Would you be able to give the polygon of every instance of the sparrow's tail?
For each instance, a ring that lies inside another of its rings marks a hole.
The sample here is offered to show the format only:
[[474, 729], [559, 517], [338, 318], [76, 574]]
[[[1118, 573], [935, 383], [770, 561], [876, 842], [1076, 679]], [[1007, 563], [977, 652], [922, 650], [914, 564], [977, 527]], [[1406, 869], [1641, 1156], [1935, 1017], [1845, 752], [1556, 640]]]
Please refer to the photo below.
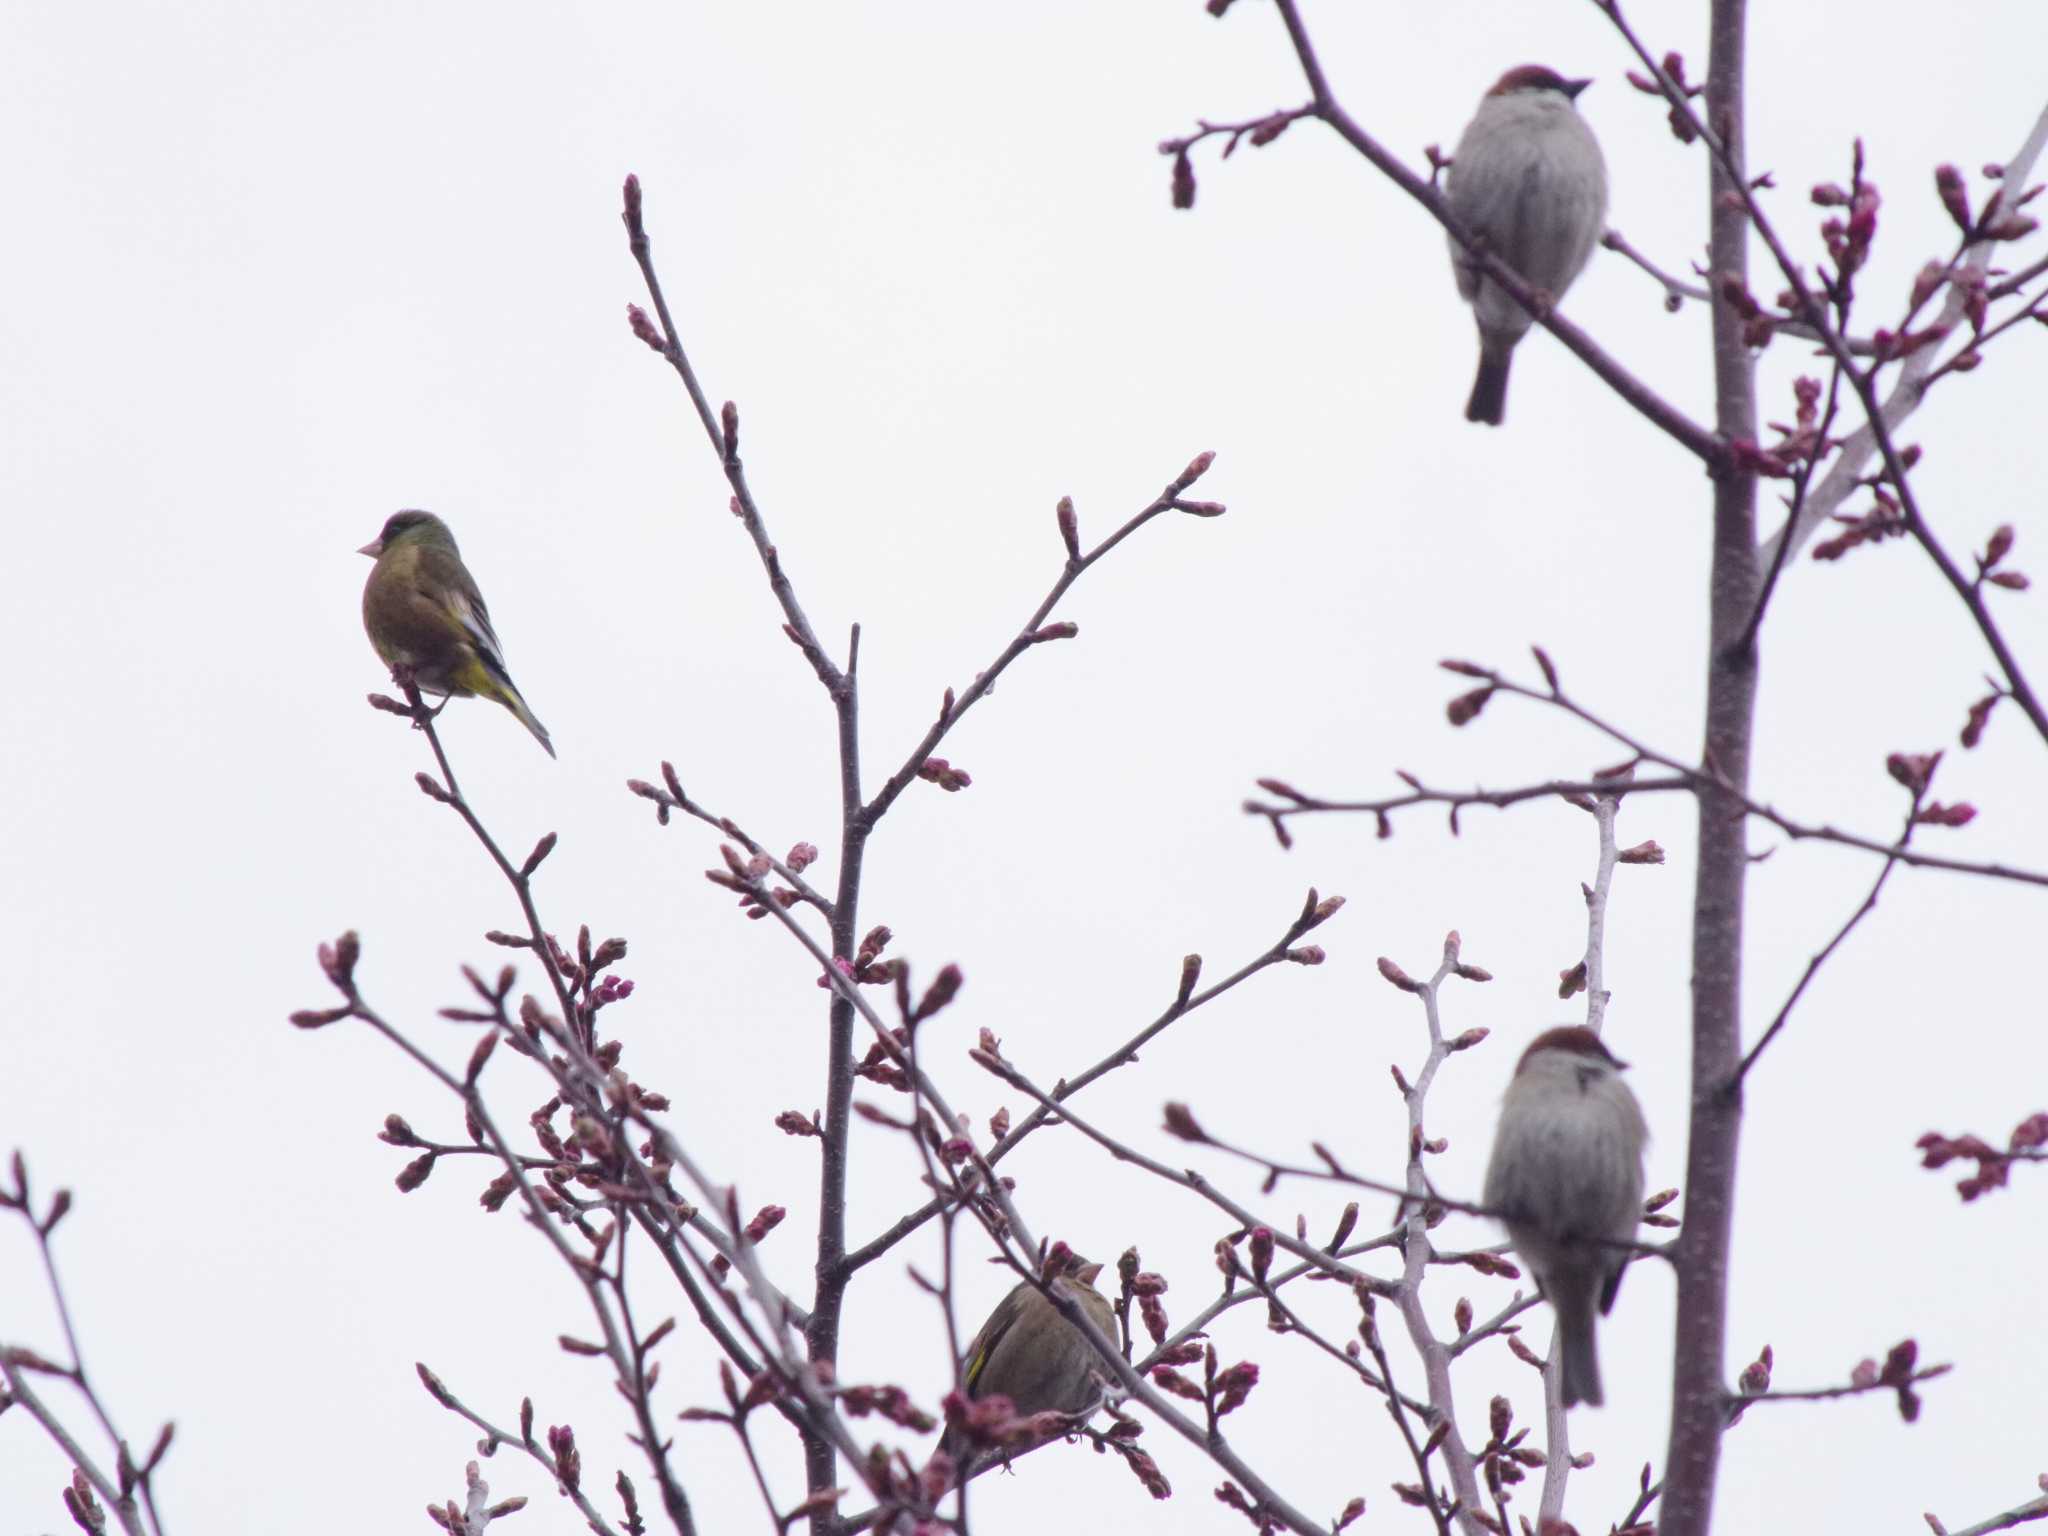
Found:
[[1482, 356], [1465, 414], [1468, 421], [1498, 426], [1503, 420], [1511, 353], [1505, 353], [1497, 359]]
[[1561, 1400], [1566, 1408], [1582, 1403], [1595, 1407], [1602, 1406], [1603, 1396], [1595, 1344], [1594, 1299], [1590, 1274], [1557, 1284], [1551, 1297], [1557, 1316], [1557, 1348], [1561, 1356]]

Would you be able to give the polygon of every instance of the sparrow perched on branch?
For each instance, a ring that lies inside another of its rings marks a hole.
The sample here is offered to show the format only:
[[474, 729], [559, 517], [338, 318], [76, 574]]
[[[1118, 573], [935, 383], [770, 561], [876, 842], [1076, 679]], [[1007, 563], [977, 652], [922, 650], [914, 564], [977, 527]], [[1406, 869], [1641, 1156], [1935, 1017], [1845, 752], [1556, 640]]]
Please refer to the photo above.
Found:
[[1618, 1075], [1625, 1067], [1589, 1028], [1571, 1026], [1549, 1029], [1530, 1042], [1505, 1093], [1484, 1189], [1484, 1202], [1504, 1220], [1511, 1241], [1555, 1310], [1561, 1363], [1563, 1404], [1601, 1406], [1603, 1397], [1594, 1338], [1596, 1312], [1609, 1313], [1630, 1254], [1623, 1245], [1633, 1240], [1644, 1202], [1643, 1152], [1649, 1134], [1638, 1101]]
[[[1489, 252], [1522, 278], [1545, 306], [1560, 299], [1587, 262], [1604, 229], [1607, 203], [1606, 172], [1599, 145], [1573, 104], [1591, 80], [1567, 80], [1546, 66], [1524, 65], [1507, 71], [1484, 98], [1457, 145], [1445, 188], [1451, 213]], [[1459, 294], [1474, 307], [1481, 344], [1480, 365], [1465, 413], [1468, 420], [1494, 425], [1502, 423], [1511, 352], [1533, 323], [1529, 312], [1479, 271], [1464, 248], [1452, 239], [1451, 254]]]
[[551, 757], [555, 755], [548, 732], [533, 714], [509, 676], [482, 594], [460, 557], [452, 534], [442, 519], [420, 510], [403, 510], [389, 517], [377, 538], [358, 551], [376, 562], [365, 584], [362, 607], [365, 630], [379, 657], [397, 673], [406, 672], [420, 691], [445, 696], [482, 696], [502, 704], [532, 733]]

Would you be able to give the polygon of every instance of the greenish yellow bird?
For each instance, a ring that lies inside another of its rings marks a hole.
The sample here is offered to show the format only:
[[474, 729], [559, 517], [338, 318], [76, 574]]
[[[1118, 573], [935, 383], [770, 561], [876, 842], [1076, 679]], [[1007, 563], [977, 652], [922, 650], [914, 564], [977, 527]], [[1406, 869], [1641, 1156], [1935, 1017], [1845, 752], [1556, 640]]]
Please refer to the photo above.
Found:
[[[1032, 1283], [1022, 1281], [995, 1308], [967, 1348], [961, 1375], [970, 1400], [999, 1395], [1008, 1397], [1018, 1418], [1054, 1411], [1076, 1416], [1091, 1413], [1103, 1401], [1106, 1367], [1090, 1343]], [[1099, 1331], [1114, 1342], [1117, 1328], [1111, 1303], [1093, 1285], [1103, 1266], [1072, 1254], [1064, 1275], [1054, 1281], [1078, 1302]], [[940, 1441], [940, 1449], [954, 1460], [960, 1476], [968, 1475], [976, 1451], [964, 1433], [950, 1426]]]
[[388, 518], [377, 538], [358, 551], [376, 561], [364, 587], [362, 608], [365, 629], [377, 654], [396, 673], [405, 668], [421, 692], [449, 696], [481, 696], [504, 705], [536, 738], [551, 757], [555, 755], [548, 732], [535, 717], [511, 679], [483, 597], [459, 555], [453, 535], [442, 519], [421, 510], [402, 510]]

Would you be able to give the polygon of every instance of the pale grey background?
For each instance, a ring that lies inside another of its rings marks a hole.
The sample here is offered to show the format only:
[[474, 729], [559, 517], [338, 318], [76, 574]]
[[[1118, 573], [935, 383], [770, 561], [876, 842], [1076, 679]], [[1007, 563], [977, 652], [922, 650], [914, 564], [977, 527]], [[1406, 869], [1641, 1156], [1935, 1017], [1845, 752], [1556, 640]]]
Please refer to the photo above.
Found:
[[[180, 1424], [161, 1495], [178, 1531], [423, 1529], [422, 1504], [455, 1493], [474, 1438], [417, 1388], [415, 1358], [503, 1420], [532, 1391], [543, 1423], [574, 1419], [595, 1482], [629, 1457], [602, 1369], [553, 1349], [582, 1320], [570, 1286], [511, 1215], [483, 1219], [463, 1169], [399, 1198], [383, 1114], [453, 1133], [449, 1106], [363, 1032], [294, 1033], [285, 1013], [327, 1001], [313, 946], [358, 925], [371, 993], [454, 1060], [467, 1045], [431, 1017], [513, 909], [460, 825], [410, 787], [423, 744], [361, 701], [383, 678], [358, 629], [359, 545], [400, 505], [447, 515], [492, 602], [515, 674], [562, 750], [550, 763], [500, 710], [458, 704], [445, 726], [468, 788], [510, 846], [563, 834], [541, 889], [551, 924], [627, 935], [638, 996], [611, 1017], [693, 1148], [793, 1214], [766, 1252], [802, 1291], [816, 1151], [771, 1129], [776, 1110], [816, 1106], [822, 1002], [792, 945], [701, 880], [713, 843], [652, 819], [620, 786], [671, 756], [693, 791], [775, 843], [830, 843], [836, 804], [826, 704], [788, 644], [681, 391], [623, 323], [638, 286], [616, 217], [621, 174], [637, 169], [677, 314], [714, 398], [740, 401], [753, 482], [822, 633], [864, 623], [865, 747], [878, 776], [1019, 623], [1057, 571], [1053, 502], [1072, 492], [1091, 535], [1114, 525], [1203, 447], [1228, 518], [1159, 524], [1088, 579], [1067, 609], [1082, 638], [1029, 656], [946, 749], [975, 787], [909, 793], [874, 844], [867, 907], [925, 972], [957, 959], [969, 981], [940, 1038], [964, 1047], [984, 1025], [1042, 1079], [1081, 1067], [1159, 1008], [1188, 949], [1222, 973], [1276, 936], [1309, 884], [1348, 895], [1322, 970], [1277, 973], [1178, 1028], [1087, 1107], [1148, 1148], [1168, 1096], [1242, 1140], [1298, 1156], [1313, 1136], [1387, 1175], [1402, 1145], [1387, 1063], [1420, 1059], [1419, 1009], [1374, 976], [1379, 953], [1424, 972], [1451, 926], [1497, 981], [1449, 996], [1451, 1025], [1497, 1031], [1444, 1077], [1432, 1110], [1446, 1189], [1475, 1189], [1500, 1083], [1580, 946], [1591, 827], [1564, 807], [1405, 822], [1387, 845], [1362, 820], [1309, 825], [1290, 855], [1236, 809], [1257, 774], [1339, 793], [1583, 771], [1617, 754], [1541, 713], [1499, 705], [1463, 734], [1443, 725], [1445, 654], [1518, 666], [1540, 640], [1578, 694], [1676, 752], [1697, 742], [1707, 484], [1545, 336], [1524, 348], [1503, 432], [1459, 421], [1475, 348], [1433, 225], [1313, 125], [1221, 166], [1204, 151], [1198, 209], [1172, 212], [1159, 138], [1303, 97], [1276, 18], [1253, 0], [1213, 23], [1197, 5], [31, 5], [0, 10], [1, 376], [13, 728], [0, 763], [0, 924], [12, 942], [0, 1139], [79, 1197], [60, 1249], [94, 1369], [132, 1436]], [[1915, 1530], [1922, 1508], [1959, 1523], [2029, 1497], [2041, 1466], [2040, 1181], [1969, 1209], [1912, 1152], [1927, 1128], [2004, 1130], [2043, 1102], [2038, 892], [1903, 872], [1755, 1080], [1743, 1157], [1729, 1370], [1773, 1342], [1782, 1385], [1829, 1384], [1907, 1333], [1959, 1367], [1908, 1429], [1884, 1399], [1755, 1414], [1728, 1441], [1723, 1526]], [[1985, 0], [1940, 29], [1850, 0], [1755, 8], [1752, 160], [1780, 180], [1772, 206], [1810, 254], [1813, 181], [1842, 178], [1856, 132], [1887, 197], [1866, 325], [1890, 319], [1910, 272], [1952, 243], [1930, 171], [2011, 154], [2040, 107], [2036, 0]], [[1888, 836], [1901, 803], [1882, 754], [1950, 744], [1988, 658], [1924, 561], [1897, 545], [1791, 574], [1766, 632], [1758, 791], [1785, 808]], [[1454, 139], [1486, 84], [1525, 58], [1601, 77], [1582, 105], [1610, 157], [1614, 223], [1673, 267], [1701, 240], [1703, 163], [1619, 77], [1629, 60], [1591, 5], [1312, 5], [1309, 18], [1348, 106], [1410, 162]], [[1652, 1184], [1680, 1181], [1691, 835], [1685, 803], [1639, 801], [1621, 826], [1673, 856], [1618, 880], [1609, 957], [1615, 1039], [1657, 1126]], [[1912, 423], [1927, 510], [1958, 556], [2006, 520], [2039, 575], [2041, 337], [2030, 328]], [[1375, 1399], [1241, 1311], [1221, 1339], [1267, 1372], [1234, 1433], [1301, 1503], [1322, 1511], [1411, 1475]], [[1102, 1255], [1136, 1241], [1186, 1317], [1205, 1296], [1218, 1220], [1050, 1135], [1013, 1165], [1034, 1221]], [[1671, 1280], [1643, 1270], [1604, 1334], [1611, 1406], [1578, 1418], [1580, 1527], [1615, 1520], [1663, 1441]], [[1076, 1449], [1034, 1458], [975, 1502], [986, 1533], [1058, 1519], [1228, 1532], [1212, 1469], [1153, 1432], [1178, 1498], [1157, 1510], [1119, 1468]], [[1746, 998], [1756, 1028], [1874, 872], [1868, 859], [1798, 847], [1756, 870]], [[1707, 408], [1703, 314], [1665, 315], [1645, 278], [1599, 254], [1567, 309], [1677, 403]], [[1938, 786], [1985, 814], [1930, 846], [2048, 864], [2040, 742], [2007, 717]], [[891, 1261], [855, 1292], [844, 1367], [935, 1398], [947, 1369], [931, 1314]], [[0, 1425], [0, 1534], [58, 1529], [62, 1463], [18, 1415]], [[757, 1529], [759, 1506], [719, 1431], [679, 1425], [682, 1464], [709, 1529]], [[853, 1233], [863, 1237], [912, 1197], [912, 1160], [863, 1126]], [[0, 1333], [57, 1347], [28, 1243], [0, 1232]], [[708, 1351], [685, 1334], [663, 1375], [669, 1412], [716, 1391]], [[500, 1458], [493, 1485], [536, 1496], [521, 1531], [576, 1526], [534, 1470]], [[1700, 4], [1636, 18], [1704, 73]], [[1784, 421], [1808, 349], [1781, 341], [1763, 369], [1768, 417]], [[2048, 656], [2039, 598], [2000, 598], [2021, 655]], [[1342, 1195], [1290, 1186], [1266, 1204], [1325, 1231]], [[1488, 1392], [1533, 1381], [1508, 1362], [1461, 1377], [1476, 1431]], [[981, 1117], [1006, 1100], [959, 1056], [941, 1077]]]

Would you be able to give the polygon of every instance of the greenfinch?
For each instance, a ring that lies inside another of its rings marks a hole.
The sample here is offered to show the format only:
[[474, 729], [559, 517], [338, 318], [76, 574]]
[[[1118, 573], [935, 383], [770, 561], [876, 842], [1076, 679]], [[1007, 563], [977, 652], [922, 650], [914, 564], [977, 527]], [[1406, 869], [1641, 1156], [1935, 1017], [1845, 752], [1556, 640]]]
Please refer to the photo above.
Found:
[[404, 510], [391, 515], [375, 540], [358, 551], [376, 561], [363, 590], [362, 610], [366, 632], [379, 657], [397, 673], [407, 672], [420, 691], [447, 696], [482, 696], [504, 705], [536, 738], [551, 757], [555, 755], [548, 732], [531, 711], [509, 676], [483, 597], [459, 555], [453, 535], [442, 519], [421, 510]]
[[[1106, 1368], [1091, 1344], [1032, 1283], [1018, 1283], [995, 1308], [965, 1351], [961, 1376], [969, 1400], [1006, 1396], [1017, 1419], [1052, 1412], [1082, 1417], [1091, 1413], [1103, 1402]], [[1074, 1298], [1102, 1334], [1114, 1341], [1117, 1327], [1111, 1303], [1093, 1285], [1103, 1266], [1070, 1253], [1064, 1256], [1064, 1268], [1049, 1264], [1048, 1280]], [[954, 1461], [958, 1478], [969, 1476], [980, 1453], [964, 1427], [949, 1424], [938, 1449]]]

